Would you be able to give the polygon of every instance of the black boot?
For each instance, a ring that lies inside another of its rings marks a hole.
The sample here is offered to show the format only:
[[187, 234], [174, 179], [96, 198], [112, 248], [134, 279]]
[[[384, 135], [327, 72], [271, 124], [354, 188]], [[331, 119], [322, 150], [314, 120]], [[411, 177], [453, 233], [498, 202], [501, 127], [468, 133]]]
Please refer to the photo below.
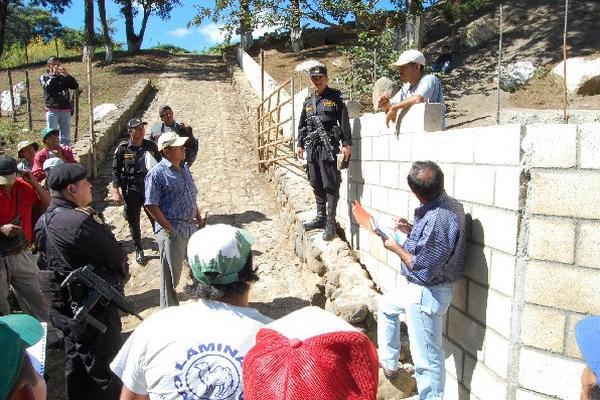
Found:
[[325, 213], [325, 207], [324, 205], [321, 207], [317, 207], [317, 214], [315, 218], [311, 221], [303, 224], [303, 228], [306, 230], [321, 229], [325, 227], [325, 222], [326, 218]]
[[336, 235], [336, 231], [335, 227], [336, 223], [335, 216], [328, 216], [327, 218], [325, 227], [322, 238], [326, 241], [331, 241]]

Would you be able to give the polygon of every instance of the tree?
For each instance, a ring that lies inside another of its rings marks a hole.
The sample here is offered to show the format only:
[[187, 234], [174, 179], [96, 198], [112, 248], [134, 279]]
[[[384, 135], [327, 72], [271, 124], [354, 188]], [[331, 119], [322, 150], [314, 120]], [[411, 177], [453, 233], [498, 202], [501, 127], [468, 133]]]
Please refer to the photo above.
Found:
[[229, 43], [234, 32], [240, 33], [240, 45], [245, 51], [252, 46], [252, 34], [257, 25], [257, 21], [261, 12], [261, 0], [215, 0], [213, 7], [196, 6], [198, 11], [196, 15], [189, 24], [192, 25], [199, 25], [205, 20], [209, 18], [214, 22], [221, 22], [224, 24], [225, 42]]
[[[24, 7], [22, 0], [0, 0], [0, 57], [4, 51], [5, 46], [11, 43], [11, 37], [7, 38], [7, 33], [11, 34], [13, 31], [10, 26], [11, 22], [9, 21], [10, 15], [14, 15], [19, 14], [20, 10], [25, 9], [35, 9], [35, 6], [49, 7], [52, 12], [62, 13], [71, 3], [71, 0], [31, 0], [29, 3], [29, 7]], [[51, 16], [47, 10], [42, 10], [38, 8], [37, 10], [45, 11], [49, 15]]]
[[0, 56], [2, 55], [4, 48], [5, 44], [6, 24], [7, 19], [8, 15], [8, 6], [9, 0], [0, 0]]
[[[24, 7], [21, 2], [10, 5], [6, 22], [6, 31], [4, 37], [5, 42], [7, 46], [11, 46], [15, 44], [20, 44], [26, 49], [27, 44], [35, 37], [40, 37], [46, 42], [52, 39], [62, 28], [60, 23], [57, 18], [52, 15], [50, 11], [41, 8], [33, 7]], [[25, 53], [27, 58], [27, 51]]]
[[105, 0], [97, 0], [100, 20], [102, 28], [102, 35], [105, 48], [105, 63], [109, 65], [112, 61], [113, 55], [113, 43], [110, 35], [111, 31], [109, 25], [106, 15], [106, 9]]
[[84, 16], [84, 41], [82, 61], [87, 63], [88, 57], [93, 57], [95, 44], [94, 41], [95, 37], [94, 26], [94, 0], [84, 0], [84, 7], [85, 11]]
[[134, 24], [134, 18], [138, 12], [138, 7], [134, 7], [133, 0], [115, 0], [116, 3], [121, 5], [121, 11], [125, 18], [125, 23], [127, 43], [127, 49], [131, 52], [139, 52], [142, 44], [149, 16], [153, 14], [164, 20], [169, 18], [172, 10], [176, 7], [181, 5], [180, 0], [138, 0], [134, 2], [142, 8], [142, 20], [140, 29], [138, 34], [135, 33]]

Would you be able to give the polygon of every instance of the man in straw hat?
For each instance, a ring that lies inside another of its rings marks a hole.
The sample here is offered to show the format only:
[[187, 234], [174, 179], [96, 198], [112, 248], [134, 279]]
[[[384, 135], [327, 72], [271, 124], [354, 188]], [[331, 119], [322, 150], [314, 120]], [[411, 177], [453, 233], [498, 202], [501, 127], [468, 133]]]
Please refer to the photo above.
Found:
[[184, 305], [163, 309], [144, 321], [131, 335], [111, 365], [112, 370], [124, 383], [121, 400], [160, 399], [241, 399], [243, 390], [242, 377], [242, 363], [247, 351], [253, 346], [257, 330], [271, 320], [249, 306], [249, 293], [252, 283], [258, 280], [252, 261], [252, 237], [245, 230], [222, 224], [205, 227], [193, 234], [188, 243], [187, 252], [194, 283], [189, 289], [190, 294], [197, 299]]
[[426, 63], [425, 56], [418, 50], [411, 49], [401, 53], [397, 61], [390, 66], [398, 72], [402, 81], [405, 82], [401, 89], [392, 97], [385, 95], [380, 98], [378, 104], [386, 113], [385, 123], [388, 127], [390, 122], [395, 122], [399, 110], [408, 108], [412, 105], [425, 102], [430, 103], [444, 103], [444, 97], [441, 82], [436, 76], [424, 73]]

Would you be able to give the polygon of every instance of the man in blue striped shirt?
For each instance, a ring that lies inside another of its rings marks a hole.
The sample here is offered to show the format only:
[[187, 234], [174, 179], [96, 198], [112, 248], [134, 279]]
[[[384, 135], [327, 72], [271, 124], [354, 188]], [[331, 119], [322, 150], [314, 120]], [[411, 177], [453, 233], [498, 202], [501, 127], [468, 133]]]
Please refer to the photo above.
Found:
[[185, 161], [185, 150], [184, 145], [188, 138], [179, 136], [174, 132], [166, 132], [159, 137], [158, 148], [164, 158], [152, 168], [145, 177], [145, 207], [156, 222], [155, 227], [155, 233], [159, 247], [160, 260], [161, 264], [160, 303], [161, 308], [178, 305], [176, 290], [179, 280], [189, 238], [201, 225], [202, 221], [196, 202], [197, 191], [189, 169]]
[[386, 376], [391, 379], [397, 374], [400, 345], [399, 314], [406, 314], [411, 353], [414, 363], [419, 399], [442, 399], [445, 385], [444, 353], [442, 341], [442, 332], [445, 316], [452, 298], [453, 283], [460, 279], [463, 271], [466, 248], [466, 232], [464, 208], [459, 202], [445, 193], [443, 172], [438, 165], [430, 161], [414, 162], [407, 178], [410, 188], [422, 205], [415, 209], [414, 225], [410, 225], [406, 219], [398, 219], [396, 228], [409, 235], [402, 247], [391, 237], [384, 242], [385, 248], [397, 254], [401, 261], [401, 272], [409, 283], [402, 291], [396, 290], [386, 294], [379, 300], [378, 315], [378, 341], [380, 362]]

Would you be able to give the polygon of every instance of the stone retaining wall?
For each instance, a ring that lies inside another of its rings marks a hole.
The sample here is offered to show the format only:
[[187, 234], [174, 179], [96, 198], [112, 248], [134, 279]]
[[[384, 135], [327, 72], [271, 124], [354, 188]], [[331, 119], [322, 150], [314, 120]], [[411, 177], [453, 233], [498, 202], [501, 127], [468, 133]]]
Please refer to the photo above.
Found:
[[[96, 136], [96, 158], [98, 167], [102, 163], [115, 143], [126, 130], [127, 121], [135, 116], [136, 112], [141, 108], [148, 98], [155, 90], [151, 83], [150, 79], [140, 79], [127, 93], [119, 103], [116, 109], [107, 114], [100, 122], [94, 124]], [[73, 146], [74, 153], [78, 156], [80, 165], [81, 164], [87, 168], [88, 176], [92, 174], [92, 164], [91, 141], [88, 130]]]

